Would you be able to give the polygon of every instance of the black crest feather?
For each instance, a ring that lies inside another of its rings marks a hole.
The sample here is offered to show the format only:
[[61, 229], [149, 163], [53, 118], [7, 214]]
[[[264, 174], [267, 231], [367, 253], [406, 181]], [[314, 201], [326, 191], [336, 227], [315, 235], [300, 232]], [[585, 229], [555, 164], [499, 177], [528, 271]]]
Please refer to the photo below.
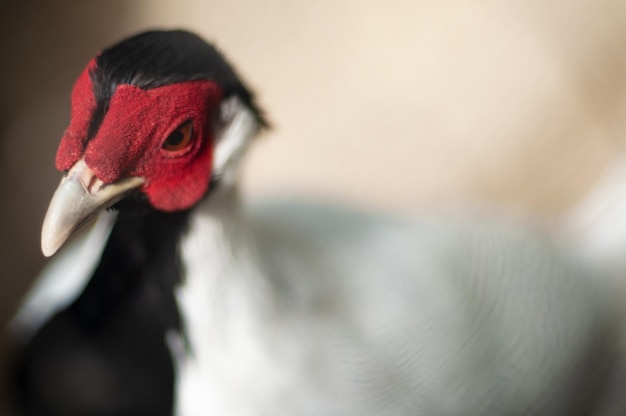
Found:
[[90, 127], [89, 138], [94, 136], [108, 109], [109, 102], [117, 86], [121, 84], [129, 84], [145, 89], [149, 89], [179, 82], [197, 80], [211, 80], [217, 83], [223, 90], [225, 98], [234, 95], [238, 96], [254, 113], [260, 126], [267, 127], [267, 123], [260, 108], [255, 104], [253, 95], [236, 74], [232, 67], [216, 48], [191, 32], [180, 30], [165, 31], [155, 30], [141, 33], [128, 38], [102, 51], [96, 58], [96, 67], [91, 74], [97, 105], [97, 109]]

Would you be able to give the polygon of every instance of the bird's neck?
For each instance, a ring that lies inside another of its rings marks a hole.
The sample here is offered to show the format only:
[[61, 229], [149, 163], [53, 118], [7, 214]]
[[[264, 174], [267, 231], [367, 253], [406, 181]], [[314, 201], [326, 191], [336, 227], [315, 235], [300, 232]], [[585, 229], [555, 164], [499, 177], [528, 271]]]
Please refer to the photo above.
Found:
[[265, 274], [264, 267], [259, 255], [253, 227], [242, 206], [240, 195], [236, 187], [228, 186], [217, 190], [191, 213], [188, 230], [182, 239], [180, 249], [183, 271], [182, 282], [176, 296], [184, 326], [189, 334], [198, 334], [207, 333], [218, 327], [227, 327], [229, 321], [249, 316], [258, 316], [261, 311], [272, 307], [272, 291], [270, 283]]

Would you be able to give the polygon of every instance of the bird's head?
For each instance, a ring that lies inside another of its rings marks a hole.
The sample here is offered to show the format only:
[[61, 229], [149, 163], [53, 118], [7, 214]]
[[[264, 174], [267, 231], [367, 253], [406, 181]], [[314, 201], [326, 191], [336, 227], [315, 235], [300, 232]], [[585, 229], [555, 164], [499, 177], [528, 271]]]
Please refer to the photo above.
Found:
[[42, 250], [46, 256], [53, 255], [72, 233], [97, 213], [131, 195], [158, 211], [173, 212], [191, 209], [217, 182], [230, 180], [236, 163], [250, 138], [266, 124], [251, 95], [222, 56], [210, 45], [191, 33], [183, 31], [150, 31], [127, 39], [103, 51], [89, 63], [77, 80], [71, 96], [71, 122], [63, 136], [56, 157], [56, 167], [65, 173], [48, 209], [42, 231]]

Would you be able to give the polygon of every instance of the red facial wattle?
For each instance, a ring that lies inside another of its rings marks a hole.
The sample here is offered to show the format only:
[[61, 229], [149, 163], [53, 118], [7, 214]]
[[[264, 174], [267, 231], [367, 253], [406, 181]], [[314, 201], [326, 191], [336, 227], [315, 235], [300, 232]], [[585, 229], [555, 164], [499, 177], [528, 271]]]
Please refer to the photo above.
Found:
[[71, 98], [71, 119], [70, 124], [64, 134], [57, 151], [56, 162], [57, 169], [64, 171], [68, 170], [76, 161], [82, 157], [85, 145], [88, 139], [88, 133], [90, 124], [96, 110], [97, 105], [92, 83], [90, 73], [96, 66], [95, 58], [90, 61], [77, 80], [73, 88]]
[[[94, 64], [93, 60], [80, 77], [72, 94], [72, 120], [62, 140], [57, 153], [56, 165], [59, 170], [68, 170], [82, 157], [98, 178], [106, 184], [112, 183], [129, 176], [137, 176], [145, 179], [145, 183], [141, 189], [155, 209], [171, 212], [190, 208], [203, 197], [209, 187], [212, 165], [212, 147], [211, 115], [218, 105], [222, 97], [221, 88], [213, 82], [204, 80], [182, 82], [149, 89], [144, 89], [128, 84], [118, 85], [110, 100], [108, 109], [95, 135], [89, 139], [88, 130], [96, 108], [96, 102], [89, 72]], [[186, 148], [174, 152], [164, 149], [163, 145], [168, 136], [187, 123], [191, 123], [192, 138]]]

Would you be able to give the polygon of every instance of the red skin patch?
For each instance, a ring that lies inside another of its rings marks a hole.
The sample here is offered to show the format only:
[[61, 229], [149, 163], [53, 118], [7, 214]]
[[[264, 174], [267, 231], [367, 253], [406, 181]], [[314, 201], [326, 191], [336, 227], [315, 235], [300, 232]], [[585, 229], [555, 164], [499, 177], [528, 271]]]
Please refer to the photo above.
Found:
[[64, 171], [69, 169], [76, 161], [82, 157], [85, 143], [87, 139], [88, 131], [90, 122], [96, 108], [96, 100], [93, 92], [92, 83], [89, 72], [96, 67], [95, 59], [92, 59], [83, 71], [74, 86], [71, 96], [71, 119], [70, 124], [66, 130], [62, 139], [57, 153], [56, 164], [57, 169]]
[[[95, 137], [87, 142], [87, 131], [96, 106], [88, 70], [94, 65], [93, 60], [77, 81], [72, 94], [72, 120], [63, 137], [57, 153], [56, 166], [60, 171], [68, 170], [82, 157], [99, 179], [108, 184], [129, 176], [143, 177], [146, 181], [141, 190], [147, 195], [149, 201], [154, 208], [169, 212], [187, 209], [199, 201], [209, 188], [212, 166], [212, 135], [210, 117], [222, 98], [222, 89], [211, 81], [195, 81], [183, 82], [145, 90], [131, 85], [119, 85], [111, 98], [109, 108]], [[188, 121], [193, 127], [191, 143], [184, 149], [173, 153], [161, 148], [168, 136]]]

